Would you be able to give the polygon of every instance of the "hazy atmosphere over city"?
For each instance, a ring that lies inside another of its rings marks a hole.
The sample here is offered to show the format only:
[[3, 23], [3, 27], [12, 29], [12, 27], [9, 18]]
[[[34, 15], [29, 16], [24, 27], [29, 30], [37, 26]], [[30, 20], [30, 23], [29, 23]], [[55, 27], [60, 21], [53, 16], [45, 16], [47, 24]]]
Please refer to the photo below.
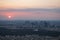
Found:
[[[60, 20], [60, 0], [0, 0], [0, 20], [56, 20]], [[10, 15], [10, 19], [9, 18]]]
[[0, 40], [60, 40], [60, 0], [0, 0]]

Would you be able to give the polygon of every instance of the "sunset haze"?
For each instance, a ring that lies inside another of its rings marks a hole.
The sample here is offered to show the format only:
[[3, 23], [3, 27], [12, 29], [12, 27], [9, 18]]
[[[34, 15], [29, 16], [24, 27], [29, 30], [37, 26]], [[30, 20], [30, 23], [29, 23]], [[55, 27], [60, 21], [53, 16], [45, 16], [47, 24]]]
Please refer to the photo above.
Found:
[[11, 18], [9, 19], [14, 20], [22, 20], [20, 19], [25, 20], [60, 20], [60, 0], [0, 0], [0, 20], [8, 20], [8, 16], [11, 16]]

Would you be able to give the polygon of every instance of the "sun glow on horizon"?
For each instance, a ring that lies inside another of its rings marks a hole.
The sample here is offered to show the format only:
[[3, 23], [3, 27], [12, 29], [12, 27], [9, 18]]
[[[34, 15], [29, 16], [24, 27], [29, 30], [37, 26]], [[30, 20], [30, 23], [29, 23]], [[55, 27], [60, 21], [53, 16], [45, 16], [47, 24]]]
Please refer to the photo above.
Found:
[[9, 20], [12, 16], [8, 16]]

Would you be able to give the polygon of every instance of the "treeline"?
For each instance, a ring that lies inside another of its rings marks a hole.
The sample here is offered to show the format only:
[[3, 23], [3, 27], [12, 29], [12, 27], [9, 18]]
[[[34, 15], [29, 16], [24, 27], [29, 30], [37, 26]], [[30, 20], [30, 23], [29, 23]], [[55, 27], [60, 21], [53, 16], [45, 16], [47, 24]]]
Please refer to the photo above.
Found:
[[38, 31], [34, 31], [33, 29], [7, 29], [3, 27], [0, 27], [0, 34], [1, 36], [10, 35], [21, 35], [19, 36], [26, 35], [34, 35], [34, 34], [38, 35], [42, 36], [40, 35], [49, 36], [60, 36], [60, 32], [54, 31], [50, 31], [46, 30], [38, 29]]

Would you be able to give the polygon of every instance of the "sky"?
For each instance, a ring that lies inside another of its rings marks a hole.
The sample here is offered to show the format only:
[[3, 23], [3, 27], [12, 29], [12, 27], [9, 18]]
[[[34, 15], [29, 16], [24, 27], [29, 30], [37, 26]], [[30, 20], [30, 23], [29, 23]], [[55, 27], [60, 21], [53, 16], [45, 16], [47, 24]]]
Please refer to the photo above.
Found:
[[0, 8], [3, 8], [1, 9], [6, 8], [60, 8], [60, 0], [0, 0]]
[[[0, 0], [0, 20], [21, 20], [19, 19], [27, 20], [25, 19], [30, 20], [60, 20], [60, 0]], [[11, 18], [8, 17], [11, 16]], [[13, 10], [13, 11], [12, 12], [12, 10]], [[17, 10], [17, 11], [16, 12], [16, 10]], [[18, 12], [18, 10], [19, 10], [19, 11]]]

